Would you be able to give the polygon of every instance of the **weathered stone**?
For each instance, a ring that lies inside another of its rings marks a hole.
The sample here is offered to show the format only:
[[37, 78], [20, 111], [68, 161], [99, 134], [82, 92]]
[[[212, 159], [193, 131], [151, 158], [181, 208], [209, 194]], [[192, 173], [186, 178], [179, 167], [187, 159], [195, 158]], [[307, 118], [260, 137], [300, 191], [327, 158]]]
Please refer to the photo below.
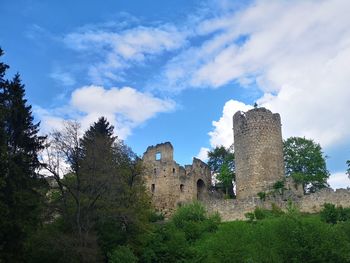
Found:
[[233, 115], [234, 142], [236, 176], [236, 197], [240, 200], [257, 196], [257, 193], [270, 190], [275, 182], [284, 178], [283, 151], [283, 146], [281, 130], [281, 122], [279, 114], [274, 114], [270, 111], [264, 108], [256, 108], [244, 113], [239, 111]]
[[211, 175], [209, 167], [205, 163], [194, 157], [192, 165], [181, 166], [173, 160], [173, 147], [170, 142], [166, 142], [148, 147], [143, 156], [143, 161], [145, 169], [144, 176], [146, 187], [150, 193], [152, 198], [152, 202], [156, 210], [160, 211], [167, 216], [173, 213], [176, 208], [181, 205], [196, 200], [205, 200], [208, 196], [208, 189], [211, 184]]
[[[236, 200], [225, 200], [219, 193], [208, 191], [211, 184], [211, 175], [209, 167], [199, 159], [194, 158], [192, 165], [179, 166], [173, 159], [173, 146], [168, 142], [148, 147], [143, 157], [145, 169], [144, 176], [146, 186], [152, 197], [152, 201], [156, 209], [167, 216], [171, 215], [179, 205], [197, 200], [201, 200], [209, 213], [219, 212], [223, 221], [242, 220], [247, 212], [251, 212], [257, 207], [268, 209], [275, 205], [282, 209], [286, 209], [290, 200], [303, 212], [313, 213], [318, 212], [323, 208], [324, 203], [331, 203], [345, 207], [350, 207], [350, 189], [338, 189], [334, 191], [330, 189], [325, 189], [312, 194], [304, 195], [303, 187], [297, 184], [289, 177], [285, 177], [284, 171], [283, 148], [280, 116], [264, 108], [256, 108], [245, 113], [237, 112], [233, 117], [234, 141], [236, 173]], [[272, 187], [277, 181], [284, 180], [284, 189], [276, 192]], [[262, 200], [256, 195], [260, 192], [265, 192], [267, 197]]]

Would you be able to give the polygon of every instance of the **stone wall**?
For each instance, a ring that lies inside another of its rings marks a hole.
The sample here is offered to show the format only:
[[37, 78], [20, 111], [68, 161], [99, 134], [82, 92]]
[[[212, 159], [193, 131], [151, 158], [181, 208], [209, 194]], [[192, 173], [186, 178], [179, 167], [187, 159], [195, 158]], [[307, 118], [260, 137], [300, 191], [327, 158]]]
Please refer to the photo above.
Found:
[[[251, 212], [257, 207], [268, 209], [271, 209], [273, 203], [283, 210], [285, 210], [288, 204], [287, 199], [281, 196], [277, 196], [276, 198], [263, 201], [256, 197], [244, 200], [236, 200], [210, 199], [203, 203], [209, 213], [213, 213], [218, 212], [220, 215], [223, 221], [244, 220], [246, 213]], [[337, 206], [350, 207], [350, 189], [337, 189], [335, 192], [331, 189], [324, 189], [315, 193], [294, 198], [293, 202], [299, 209], [302, 213], [316, 213], [322, 210], [324, 203], [331, 203]]]
[[318, 212], [324, 207], [322, 207], [324, 203], [331, 203], [337, 205], [337, 206], [350, 207], [350, 190], [348, 189], [338, 189], [334, 191], [332, 190], [334, 189], [324, 189], [315, 193], [303, 196], [300, 201], [299, 205], [300, 209], [301, 212], [314, 213]]
[[262, 192], [270, 190], [272, 186], [275, 182], [284, 178], [283, 149], [283, 145], [281, 131], [281, 122], [279, 114], [274, 114], [270, 111], [264, 108], [256, 108], [245, 113], [241, 112], [235, 113], [233, 117], [234, 143], [236, 175], [236, 191], [237, 199], [242, 200], [256, 196], [258, 192]]
[[170, 142], [166, 142], [148, 147], [143, 156], [144, 170], [144, 177], [146, 188], [150, 193], [154, 207], [166, 216], [171, 215], [177, 207], [184, 203], [192, 202], [197, 199], [202, 200], [207, 199], [208, 193], [208, 189], [211, 184], [211, 175], [209, 167], [205, 163], [194, 157], [192, 165], [181, 166], [173, 160], [173, 147]]

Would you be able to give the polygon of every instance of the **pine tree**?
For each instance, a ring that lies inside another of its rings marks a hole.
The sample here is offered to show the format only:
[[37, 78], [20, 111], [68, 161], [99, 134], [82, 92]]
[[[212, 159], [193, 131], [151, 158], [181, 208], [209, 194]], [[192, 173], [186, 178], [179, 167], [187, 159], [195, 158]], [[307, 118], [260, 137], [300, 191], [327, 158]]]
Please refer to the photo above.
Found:
[[4, 158], [1, 162], [1, 194], [0, 199], [2, 220], [0, 238], [1, 242], [0, 247], [2, 259], [6, 262], [23, 262], [24, 243], [29, 233], [34, 230], [40, 221], [40, 211], [41, 195], [39, 191], [44, 182], [38, 177], [37, 170], [40, 165], [38, 158], [38, 153], [42, 148], [44, 137], [38, 136], [39, 124], [34, 124], [31, 109], [26, 100], [24, 86], [21, 82], [19, 74], [16, 74], [14, 78], [10, 81], [3, 80], [6, 65], [1, 64], [0, 69], [1, 83], [0, 96], [1, 122], [0, 126], [1, 138], [1, 154]]

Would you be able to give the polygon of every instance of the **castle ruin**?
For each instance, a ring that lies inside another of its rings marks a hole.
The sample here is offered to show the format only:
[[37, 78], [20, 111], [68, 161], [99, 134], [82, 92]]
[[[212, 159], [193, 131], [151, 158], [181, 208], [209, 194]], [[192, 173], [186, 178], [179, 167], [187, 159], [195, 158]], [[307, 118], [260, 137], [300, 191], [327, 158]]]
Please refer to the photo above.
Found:
[[192, 165], [185, 165], [184, 167], [175, 162], [173, 156], [173, 147], [170, 142], [166, 142], [148, 147], [142, 158], [145, 167], [144, 178], [146, 187], [150, 193], [154, 207], [166, 216], [172, 214], [176, 208], [184, 203], [192, 202], [196, 200], [200, 200], [204, 201], [208, 196], [208, 189], [211, 184], [211, 173], [209, 167], [205, 163], [194, 157]]
[[240, 111], [234, 114], [233, 119], [234, 141], [236, 181], [236, 197], [240, 200], [250, 198], [255, 196], [260, 192], [270, 191], [275, 182], [284, 179], [283, 146], [281, 128], [281, 119], [278, 113], [273, 114], [272, 112], [264, 108], [256, 108], [245, 113]]
[[[173, 160], [173, 147], [170, 142], [163, 143], [148, 147], [143, 156], [143, 162], [145, 167], [144, 178], [146, 186], [151, 196], [154, 207], [168, 217], [175, 211], [178, 206], [197, 200], [201, 201], [209, 213], [219, 212], [223, 221], [228, 221], [240, 219], [245, 219], [245, 213], [253, 211], [257, 207], [269, 209], [274, 204], [283, 209], [287, 206], [288, 201], [292, 200], [299, 208], [301, 212], [313, 213], [318, 212], [322, 209], [324, 203], [331, 203], [345, 207], [350, 207], [350, 191], [346, 189], [338, 189], [334, 191], [329, 188], [323, 189], [313, 194], [304, 195], [302, 186], [297, 184], [290, 178], [285, 176], [284, 170], [283, 147], [280, 115], [263, 108], [255, 108], [246, 112], [238, 112], [234, 114], [233, 121], [236, 179], [236, 199], [224, 199], [209, 190], [211, 185], [211, 172], [207, 164], [194, 157], [192, 165], [181, 166]], [[274, 194], [272, 187], [278, 181], [284, 181], [284, 190], [282, 194]], [[258, 197], [258, 193], [273, 193], [265, 199]]]

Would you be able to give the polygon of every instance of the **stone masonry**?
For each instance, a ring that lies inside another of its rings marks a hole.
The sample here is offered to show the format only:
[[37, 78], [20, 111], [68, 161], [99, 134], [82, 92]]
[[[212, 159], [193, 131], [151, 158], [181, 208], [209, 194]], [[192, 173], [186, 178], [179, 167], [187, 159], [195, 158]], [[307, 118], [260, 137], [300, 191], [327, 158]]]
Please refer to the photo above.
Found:
[[186, 165], [184, 167], [175, 162], [173, 158], [173, 147], [170, 142], [167, 142], [148, 147], [143, 156], [143, 162], [145, 167], [144, 178], [146, 187], [151, 194], [152, 202], [157, 211], [161, 212], [166, 216], [171, 215], [177, 207], [182, 205], [184, 203], [192, 202], [195, 200], [205, 200], [208, 196], [208, 189], [211, 184], [211, 175], [209, 167], [205, 163], [194, 157], [192, 165]]
[[264, 108], [255, 108], [245, 113], [238, 111], [233, 117], [234, 142], [236, 177], [236, 194], [238, 201], [256, 196], [258, 192], [264, 192], [270, 190], [275, 182], [284, 178], [283, 150], [283, 146], [281, 130], [281, 122], [279, 114], [274, 114], [270, 111]]
[[[312, 213], [319, 212], [322, 208], [324, 203], [331, 203], [345, 207], [350, 207], [350, 189], [338, 189], [334, 191], [330, 189], [324, 189], [316, 193], [305, 195], [302, 186], [297, 184], [289, 177], [285, 177], [284, 171], [283, 146], [281, 131], [281, 122], [279, 114], [274, 113], [264, 108], [256, 108], [246, 112], [238, 112], [234, 114], [233, 119], [236, 178], [236, 193], [237, 199], [223, 199], [218, 193], [209, 191], [211, 184], [211, 173], [209, 167], [199, 159], [194, 158], [192, 165], [181, 166], [173, 160], [173, 147], [170, 142], [163, 143], [148, 147], [143, 156], [145, 185], [150, 193], [154, 207], [168, 218], [180, 205], [197, 200], [201, 200], [209, 213], [219, 213], [223, 221], [241, 220], [245, 218], [245, 213], [253, 211], [257, 207], [270, 209], [274, 204], [285, 210], [290, 199], [303, 212]], [[284, 189], [282, 193], [275, 192], [271, 187], [278, 181], [284, 181]], [[259, 192], [269, 193], [264, 201], [257, 196]]]

